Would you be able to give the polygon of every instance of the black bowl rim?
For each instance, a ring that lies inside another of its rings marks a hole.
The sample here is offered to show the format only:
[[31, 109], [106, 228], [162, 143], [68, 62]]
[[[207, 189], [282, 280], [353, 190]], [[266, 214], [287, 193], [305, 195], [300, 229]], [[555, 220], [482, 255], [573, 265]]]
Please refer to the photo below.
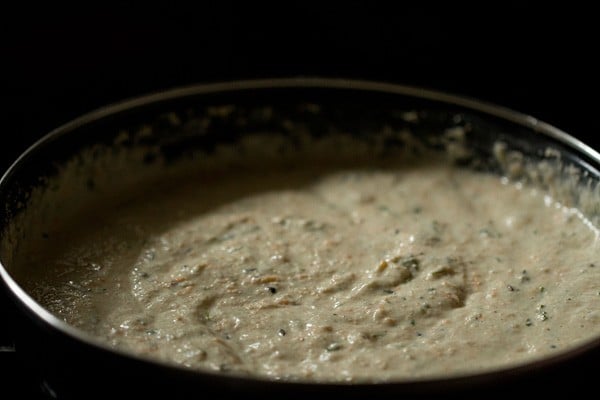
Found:
[[[318, 89], [351, 90], [404, 96], [437, 102], [472, 110], [508, 121], [554, 139], [588, 158], [600, 166], [600, 153], [581, 141], [552, 125], [530, 116], [505, 107], [464, 96], [413, 86], [384, 82], [338, 78], [308, 77], [290, 77], [265, 79], [230, 81], [189, 85], [131, 98], [93, 110], [54, 129], [35, 142], [18, 157], [0, 178], [1, 189], [36, 150], [46, 144], [83, 126], [124, 111], [159, 103], [194, 96], [240, 91], [279, 89]], [[119, 356], [156, 365], [158, 367], [189, 374], [213, 375], [220, 379], [229, 378], [257, 383], [324, 386], [389, 386], [424, 387], [431, 384], [474, 384], [475, 380], [483, 382], [516, 376], [529, 372], [550, 368], [577, 357], [593, 349], [600, 348], [600, 336], [573, 347], [545, 358], [482, 371], [377, 382], [359, 382], [276, 380], [268, 377], [224, 374], [206, 370], [191, 370], [180, 366], [113, 348], [96, 337], [68, 324], [48, 311], [31, 297], [12, 277], [0, 260], [0, 277], [10, 296], [36, 321], [56, 332], [76, 341]]]

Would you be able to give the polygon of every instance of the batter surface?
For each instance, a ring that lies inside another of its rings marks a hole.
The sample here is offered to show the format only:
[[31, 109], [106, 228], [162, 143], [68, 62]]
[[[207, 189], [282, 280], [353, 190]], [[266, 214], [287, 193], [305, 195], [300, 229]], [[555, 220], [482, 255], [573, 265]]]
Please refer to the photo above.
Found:
[[341, 381], [381, 381], [474, 372], [543, 357], [600, 334], [600, 248], [595, 233], [574, 209], [566, 209], [542, 192], [491, 176], [434, 163], [393, 168], [280, 168], [214, 173], [154, 187], [109, 210], [96, 209], [68, 229], [45, 233], [46, 246], [31, 254], [31, 271], [30, 290], [41, 303], [65, 321], [102, 338], [112, 346], [189, 367], [294, 380]]

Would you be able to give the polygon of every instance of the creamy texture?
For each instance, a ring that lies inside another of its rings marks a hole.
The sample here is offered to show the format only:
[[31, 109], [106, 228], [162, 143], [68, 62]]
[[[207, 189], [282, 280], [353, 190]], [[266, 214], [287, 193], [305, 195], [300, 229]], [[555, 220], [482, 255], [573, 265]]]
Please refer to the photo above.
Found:
[[458, 169], [437, 162], [424, 165], [373, 168], [271, 168], [269, 172], [251, 170], [208, 174], [154, 187], [109, 210], [97, 209], [76, 224], [44, 235], [45, 244], [29, 255], [28, 288], [40, 302], [69, 323], [94, 334], [118, 348], [189, 367], [287, 379], [330, 381], [380, 381], [474, 372], [540, 358], [600, 334], [600, 250], [596, 234], [577, 211], [563, 207], [543, 192], [492, 176]]

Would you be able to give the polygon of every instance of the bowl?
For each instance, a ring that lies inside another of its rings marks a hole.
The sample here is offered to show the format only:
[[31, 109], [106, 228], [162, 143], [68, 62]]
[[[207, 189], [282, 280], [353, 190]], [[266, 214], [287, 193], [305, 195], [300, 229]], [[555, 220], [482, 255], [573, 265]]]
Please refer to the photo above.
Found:
[[[600, 214], [595, 189], [600, 178], [600, 155], [590, 147], [554, 127], [523, 114], [479, 101], [420, 88], [385, 83], [325, 78], [286, 78], [206, 84], [179, 88], [129, 100], [91, 112], [56, 129], [35, 143], [9, 168], [0, 181], [0, 198], [5, 205], [0, 212], [0, 273], [3, 289], [13, 301], [19, 317], [15, 337], [19, 356], [43, 379], [48, 391], [59, 398], [102, 397], [127, 394], [138, 396], [163, 394], [173, 398], [195, 395], [246, 398], [273, 396], [302, 399], [309, 395], [356, 398], [386, 396], [425, 397], [502, 397], [527, 394], [551, 394], [559, 390], [593, 387], [593, 363], [600, 354], [600, 335], [540, 360], [467, 373], [383, 382], [304, 382], [191, 370], [113, 348], [92, 335], [69, 325], [40, 305], [24, 287], [27, 272], [19, 270], [18, 255], [44, 237], [49, 225], [75, 218], [89, 203], [109, 201], [112, 192], [154, 180], [183, 164], [189, 167], [209, 164], [216, 154], [222, 156], [234, 149], [256, 160], [301, 153], [326, 158], [334, 147], [338, 157], [352, 160], [358, 147], [363, 158], [376, 160], [394, 150], [407, 148], [415, 154], [424, 149], [448, 153], [455, 164], [553, 190], [559, 201], [577, 208], [594, 224]], [[267, 137], [280, 148], [267, 150], [254, 139]], [[523, 166], [530, 166], [536, 173], [527, 173]], [[320, 147], [308, 143], [328, 143]], [[549, 175], [558, 186], [550, 184]]]

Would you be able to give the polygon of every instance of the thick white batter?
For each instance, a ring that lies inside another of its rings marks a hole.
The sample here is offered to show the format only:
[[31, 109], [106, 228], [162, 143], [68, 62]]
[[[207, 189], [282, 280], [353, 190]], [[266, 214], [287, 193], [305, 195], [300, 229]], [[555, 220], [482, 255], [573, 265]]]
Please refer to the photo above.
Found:
[[200, 177], [154, 188], [113, 210], [95, 210], [68, 231], [47, 232], [47, 247], [32, 255], [32, 266], [42, 261], [46, 269], [31, 271], [31, 289], [41, 303], [71, 324], [98, 335], [113, 346], [194, 368], [227, 371], [285, 379], [329, 381], [381, 381], [481, 371], [542, 357], [600, 334], [600, 247], [595, 234], [574, 211], [560, 206], [543, 193], [489, 176], [436, 164], [374, 169], [302, 168], [239, 172]]

